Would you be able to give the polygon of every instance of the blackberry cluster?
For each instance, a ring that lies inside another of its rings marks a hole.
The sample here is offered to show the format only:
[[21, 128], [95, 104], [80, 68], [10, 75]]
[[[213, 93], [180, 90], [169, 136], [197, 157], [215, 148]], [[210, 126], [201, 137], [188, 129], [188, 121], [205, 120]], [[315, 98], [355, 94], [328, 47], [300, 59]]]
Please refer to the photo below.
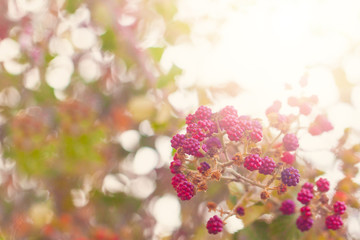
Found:
[[[316, 209], [319, 208], [323, 210], [322, 208], [327, 208], [328, 204], [327, 203], [328, 199], [325, 195], [324, 192], [328, 191], [329, 187], [329, 183], [326, 179], [320, 178], [316, 183], [318, 191], [314, 191], [314, 185], [308, 182], [303, 185], [298, 195], [297, 199], [303, 204], [306, 204], [300, 210], [301, 214], [297, 220], [296, 224], [299, 230], [304, 231], [309, 230], [312, 226], [314, 221], [312, 217], [311, 207]], [[343, 224], [340, 215], [345, 214], [346, 206], [344, 202], [337, 201], [333, 205], [333, 215], [326, 216], [325, 224], [327, 229], [338, 230]], [[312, 207], [311, 202], [313, 198], [320, 200], [321, 206], [318, 205], [318, 201], [317, 203], [316, 200]]]
[[209, 234], [216, 234], [222, 231], [223, 229], [223, 222], [219, 216], [215, 215], [209, 219], [206, 226], [207, 229]]
[[182, 200], [190, 200], [195, 194], [195, 188], [193, 184], [192, 183], [185, 180], [179, 183], [176, 189], [177, 193], [177, 196]]
[[295, 155], [294, 155], [289, 152], [284, 152], [281, 158], [281, 161], [287, 164], [292, 165], [294, 163], [295, 159]]
[[237, 206], [239, 207], [236, 207], [235, 211], [238, 216], [244, 216], [245, 214], [245, 209], [241, 206]]

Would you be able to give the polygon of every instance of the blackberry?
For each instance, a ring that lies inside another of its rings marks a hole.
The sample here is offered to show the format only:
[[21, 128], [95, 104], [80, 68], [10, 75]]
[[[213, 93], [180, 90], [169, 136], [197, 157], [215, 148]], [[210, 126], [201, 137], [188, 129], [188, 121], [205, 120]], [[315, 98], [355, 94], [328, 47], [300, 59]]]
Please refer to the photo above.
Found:
[[212, 113], [211, 109], [205, 106], [201, 106], [196, 110], [195, 114], [194, 114], [197, 120], [207, 120], [211, 118], [212, 114]]
[[289, 133], [291, 134], [286, 134], [283, 138], [283, 143], [284, 147], [286, 150], [287, 151], [295, 151], [299, 146], [298, 140], [296, 136], [296, 135]]
[[171, 173], [175, 174], [180, 173], [180, 168], [181, 170], [182, 165], [181, 161], [177, 160], [175, 160], [170, 163], [170, 167]]
[[311, 217], [308, 217], [301, 215], [297, 218], [296, 225], [299, 230], [303, 232], [306, 231], [310, 230], [312, 226], [314, 221]]
[[296, 169], [292, 167], [290, 167], [282, 171], [281, 176], [281, 178], [282, 182], [288, 186], [296, 186], [299, 182], [300, 178], [299, 171]]
[[311, 106], [307, 103], [302, 103], [299, 107], [299, 109], [300, 113], [306, 116], [310, 114], [312, 110]]
[[300, 192], [299, 192], [297, 196], [297, 200], [303, 204], [308, 204], [311, 200], [313, 197], [313, 195], [310, 190], [306, 189], [307, 188], [302, 188]]
[[184, 152], [190, 155], [194, 155], [195, 156], [200, 148], [200, 144], [198, 140], [193, 138], [188, 138], [184, 140], [183, 144], [183, 148]]
[[246, 215], [245, 214], [245, 210], [242, 206], [238, 206], [235, 211], [237, 215], [242, 216]]
[[239, 122], [240, 122], [238, 117], [233, 115], [228, 115], [224, 117], [220, 120], [219, 124], [221, 129], [226, 130], [226, 131], [232, 127], [233, 127], [239, 124]]
[[240, 141], [240, 140], [243, 136], [244, 130], [240, 125], [237, 125], [233, 126], [227, 129], [228, 138], [232, 141]]
[[254, 142], [259, 142], [261, 141], [263, 136], [262, 131], [262, 129], [257, 128], [253, 128], [250, 133], [250, 140]]
[[270, 114], [271, 113], [278, 113], [280, 109], [282, 104], [281, 103], [280, 101], [274, 101], [272, 105], [266, 110], [266, 115]]
[[284, 152], [281, 158], [281, 161], [290, 165], [292, 165], [294, 163], [295, 159], [295, 155], [294, 155], [289, 152]]
[[338, 215], [329, 215], [331, 216], [327, 216], [325, 222], [327, 229], [337, 230], [342, 227], [343, 223], [343, 222], [340, 216]]
[[333, 209], [336, 214], [340, 215], [344, 214], [344, 213], [346, 210], [346, 206], [344, 202], [338, 201], [333, 205]]
[[179, 173], [181, 174], [177, 174], [172, 177], [172, 179], [171, 183], [174, 189], [176, 190], [178, 185], [184, 181], [188, 181], [187, 180], [185, 176], [186, 175]]
[[295, 211], [295, 204], [292, 200], [288, 199], [288, 200], [283, 201], [280, 208], [278, 209], [285, 215], [290, 215], [294, 213]]
[[327, 192], [329, 190], [330, 184], [328, 180], [324, 178], [321, 178], [317, 180], [316, 183], [318, 191], [323, 192]]
[[304, 185], [303, 183], [302, 189], [308, 189], [312, 194], [314, 191], [314, 185], [308, 182], [307, 181]]
[[276, 164], [273, 159], [267, 156], [266, 155], [263, 159], [262, 163], [259, 169], [259, 173], [266, 175], [271, 175], [274, 171], [275, 167], [276, 169]]
[[312, 214], [311, 210], [309, 206], [305, 206], [301, 208], [300, 211], [302, 216], [307, 217], [311, 217], [312, 215]]
[[251, 171], [258, 170], [260, 167], [263, 161], [259, 155], [257, 154], [251, 154], [245, 158], [244, 165], [245, 168]]
[[197, 168], [200, 173], [204, 174], [210, 169], [210, 165], [206, 162], [201, 162], [199, 167]]
[[233, 106], [227, 106], [220, 111], [220, 116], [224, 117], [230, 115], [232, 115], [236, 117], [238, 116], [237, 111]]
[[177, 148], [182, 147], [183, 144], [186, 137], [184, 136], [186, 135], [180, 134], [176, 134], [171, 140], [171, 147], [175, 149], [179, 149]]
[[207, 229], [209, 234], [216, 234], [222, 231], [223, 229], [223, 221], [216, 215], [215, 215], [209, 219], [206, 226]]
[[194, 185], [190, 182], [186, 181], [181, 181], [183, 182], [180, 182], [176, 189], [178, 197], [182, 200], [190, 200], [195, 194], [195, 189]]

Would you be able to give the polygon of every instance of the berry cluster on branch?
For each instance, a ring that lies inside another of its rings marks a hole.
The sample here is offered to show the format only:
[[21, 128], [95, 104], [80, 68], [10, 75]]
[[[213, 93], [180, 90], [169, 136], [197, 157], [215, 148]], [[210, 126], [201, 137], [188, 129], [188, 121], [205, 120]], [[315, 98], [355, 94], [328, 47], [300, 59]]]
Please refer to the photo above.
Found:
[[[186, 118], [186, 132], [182, 134], [176, 134], [171, 140], [171, 146], [176, 150], [170, 166], [171, 173], [173, 173], [172, 184], [180, 199], [186, 201], [194, 197], [198, 192], [207, 190], [212, 181], [222, 181], [225, 185], [235, 181], [246, 186], [247, 192], [238, 201], [233, 210], [224, 210], [220, 208], [213, 202], [208, 203], [209, 211], [219, 212], [209, 219], [206, 226], [210, 234], [216, 234], [222, 231], [227, 219], [232, 216], [243, 217], [248, 206], [243, 205], [245, 199], [256, 198], [256, 193], [259, 201], [265, 201], [272, 197], [281, 195], [288, 191], [288, 187], [296, 187], [300, 181], [300, 175], [296, 162], [296, 153], [299, 147], [297, 134], [301, 127], [299, 121], [300, 115], [309, 115], [313, 105], [317, 103], [317, 98], [312, 96], [307, 98], [289, 98], [289, 106], [300, 107], [298, 116], [280, 114], [281, 103], [277, 100], [266, 111], [270, 126], [264, 129], [260, 119], [254, 119], [249, 116], [239, 115], [234, 107], [228, 106], [215, 113], [209, 107], [200, 106], [194, 114], [189, 114]], [[332, 125], [324, 115], [318, 115], [307, 131], [314, 136], [332, 129]], [[302, 211], [296, 223], [299, 229], [303, 231], [310, 229], [313, 223], [311, 208]], [[308, 207], [314, 197], [313, 184], [305, 183], [299, 193], [297, 199]], [[342, 224], [339, 213], [326, 217], [326, 226], [330, 229], [338, 229]], [[295, 203], [289, 199], [281, 204], [280, 211], [286, 215], [295, 213]], [[317, 183], [317, 192], [324, 192], [330, 186], [320, 179]], [[338, 203], [336, 209], [342, 209]], [[320, 199], [316, 194], [315, 198]]]

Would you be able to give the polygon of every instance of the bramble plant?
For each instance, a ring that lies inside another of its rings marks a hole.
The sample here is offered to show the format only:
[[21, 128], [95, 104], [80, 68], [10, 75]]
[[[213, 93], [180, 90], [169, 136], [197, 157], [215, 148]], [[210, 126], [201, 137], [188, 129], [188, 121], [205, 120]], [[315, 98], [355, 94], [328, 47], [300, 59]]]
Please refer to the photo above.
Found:
[[[209, 234], [216, 234], [223, 231], [223, 227], [229, 217], [234, 216], [240, 218], [252, 212], [246, 210], [258, 204], [265, 204], [269, 202], [278, 206], [278, 211], [272, 207], [276, 214], [291, 215], [298, 211], [299, 215], [296, 221], [296, 226], [301, 232], [310, 230], [316, 220], [328, 229], [337, 230], [343, 226], [341, 215], [345, 214], [346, 206], [343, 201], [335, 201], [332, 205], [326, 193], [329, 189], [329, 180], [320, 177], [316, 182], [316, 190], [310, 180], [302, 177], [299, 170], [305, 167], [296, 161], [299, 152], [303, 151], [299, 146], [298, 135], [304, 128], [301, 124], [301, 115], [309, 118], [313, 108], [317, 103], [319, 99], [315, 96], [297, 98], [292, 96], [288, 100], [289, 106], [298, 108], [300, 112], [296, 115], [283, 115], [279, 113], [282, 105], [280, 101], [276, 101], [265, 111], [270, 125], [266, 126], [260, 120], [239, 114], [233, 106], [227, 106], [215, 113], [208, 106], [200, 106], [193, 114], [189, 114], [186, 118], [186, 132], [176, 134], [171, 141], [171, 146], [176, 150], [170, 166], [171, 173], [173, 173], [172, 184], [179, 198], [184, 201], [192, 200], [198, 192], [207, 190], [209, 185], [214, 181], [219, 181], [225, 185], [237, 184], [244, 185], [246, 190], [240, 195], [236, 196], [236, 201], [227, 201], [229, 209], [225, 209], [212, 202], [208, 202], [207, 207], [216, 214], [208, 220], [206, 227]], [[333, 129], [332, 125], [324, 115], [317, 115], [307, 129], [312, 136], [316, 136]], [[282, 200], [284, 195], [289, 192], [297, 192], [297, 201], [305, 206], [300, 209], [296, 209], [296, 203], [291, 199]], [[302, 185], [300, 190], [295, 187]], [[228, 197], [233, 199], [233, 194]]]

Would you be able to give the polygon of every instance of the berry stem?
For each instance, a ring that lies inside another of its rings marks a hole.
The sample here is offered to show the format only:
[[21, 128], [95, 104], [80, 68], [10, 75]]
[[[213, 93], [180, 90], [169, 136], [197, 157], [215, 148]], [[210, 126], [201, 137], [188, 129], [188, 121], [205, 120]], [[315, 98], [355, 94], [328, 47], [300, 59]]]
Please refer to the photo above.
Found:
[[233, 176], [239, 180], [240, 180], [247, 183], [258, 187], [263, 189], [267, 186], [265, 186], [252, 180], [245, 177], [244, 177], [238, 173], [234, 170], [230, 168], [227, 168], [227, 169]]
[[272, 143], [269, 143], [266, 149], [262, 154], [262, 157], [266, 156], [266, 155], [274, 144], [280, 137], [282, 134], [281, 130], [280, 133], [270, 142]]

